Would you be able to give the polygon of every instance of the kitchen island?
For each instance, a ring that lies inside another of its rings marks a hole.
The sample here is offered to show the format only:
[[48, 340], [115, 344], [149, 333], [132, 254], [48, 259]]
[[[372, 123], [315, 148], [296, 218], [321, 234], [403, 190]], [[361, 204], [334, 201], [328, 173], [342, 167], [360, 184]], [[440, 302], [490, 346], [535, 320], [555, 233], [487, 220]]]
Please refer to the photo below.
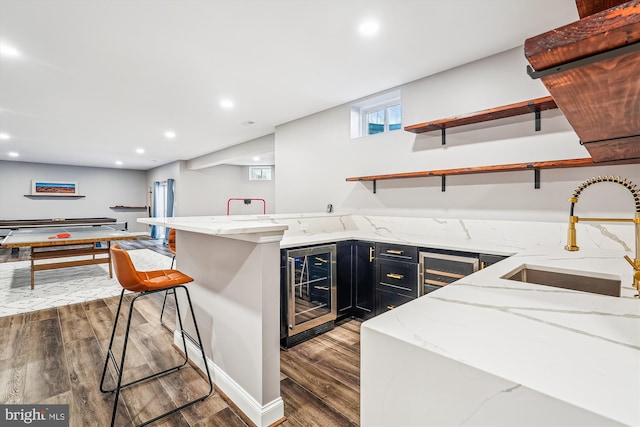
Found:
[[[279, 393], [278, 327], [279, 293], [278, 249], [356, 239], [467, 251], [479, 251], [514, 256], [448, 286], [363, 323], [361, 341], [361, 425], [640, 425], [640, 302], [632, 297], [631, 269], [622, 257], [633, 244], [633, 228], [624, 226], [595, 227], [577, 224], [583, 250], [579, 252], [563, 252], [567, 223], [548, 223], [446, 219], [376, 217], [342, 214], [295, 214], [224, 217], [158, 218], [139, 221], [177, 228], [177, 267], [197, 280], [191, 286], [204, 337], [215, 383], [258, 426], [278, 421], [283, 406]], [[622, 278], [622, 297], [609, 297], [512, 281], [500, 278], [523, 264], [582, 271], [588, 273]], [[243, 327], [249, 318], [250, 328]]]

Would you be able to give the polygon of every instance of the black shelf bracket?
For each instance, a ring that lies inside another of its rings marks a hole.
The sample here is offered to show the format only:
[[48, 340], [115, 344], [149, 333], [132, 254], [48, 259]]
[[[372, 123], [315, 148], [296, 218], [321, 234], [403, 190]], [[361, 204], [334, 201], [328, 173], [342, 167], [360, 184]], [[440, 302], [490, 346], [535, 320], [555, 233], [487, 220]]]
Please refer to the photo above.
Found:
[[634, 52], [640, 50], [640, 41], [603, 52], [579, 59], [538, 71], [534, 71], [530, 65], [527, 65], [527, 74], [533, 79], [543, 78], [548, 76], [598, 62], [604, 60], [610, 59], [618, 56]]
[[442, 175], [441, 178], [441, 191], [444, 192], [446, 191], [446, 175]]
[[442, 126], [437, 125], [432, 123], [430, 123], [430, 126], [432, 126], [441, 130], [441, 145], [446, 145], [446, 128]]
[[540, 189], [540, 169], [533, 166], [533, 164], [527, 164], [527, 169], [533, 169], [534, 173], [534, 189]]
[[377, 180], [373, 180], [373, 194], [376, 194], [377, 188]]
[[528, 105], [530, 109], [534, 112], [535, 116], [535, 130], [536, 132], [541, 130], [541, 111], [539, 107], [534, 104], [530, 102], [529, 101]]

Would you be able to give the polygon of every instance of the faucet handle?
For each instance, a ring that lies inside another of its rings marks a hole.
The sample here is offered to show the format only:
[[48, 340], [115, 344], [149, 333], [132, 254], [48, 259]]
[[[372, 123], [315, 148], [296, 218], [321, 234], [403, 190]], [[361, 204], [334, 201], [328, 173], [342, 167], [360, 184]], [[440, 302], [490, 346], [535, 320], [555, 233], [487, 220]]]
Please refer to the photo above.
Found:
[[633, 260], [627, 255], [624, 256], [624, 257], [634, 270], [639, 271], [640, 271], [640, 260], [636, 259], [637, 260]]
[[640, 298], [640, 260], [638, 259], [632, 260], [629, 256], [625, 255], [624, 258], [630, 263], [633, 268], [635, 272], [633, 276], [633, 286], [638, 292], [639, 293], [635, 295], [635, 298]]

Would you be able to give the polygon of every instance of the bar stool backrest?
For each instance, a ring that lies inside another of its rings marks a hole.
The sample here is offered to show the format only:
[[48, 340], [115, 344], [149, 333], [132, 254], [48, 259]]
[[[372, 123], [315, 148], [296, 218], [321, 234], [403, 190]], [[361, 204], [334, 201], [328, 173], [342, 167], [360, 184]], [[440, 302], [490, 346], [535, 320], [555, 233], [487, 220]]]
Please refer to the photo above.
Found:
[[135, 268], [127, 251], [121, 249], [119, 245], [115, 244], [110, 249], [114, 270], [117, 278], [122, 287], [130, 291], [138, 292], [147, 288], [147, 287], [140, 276], [138, 272]]

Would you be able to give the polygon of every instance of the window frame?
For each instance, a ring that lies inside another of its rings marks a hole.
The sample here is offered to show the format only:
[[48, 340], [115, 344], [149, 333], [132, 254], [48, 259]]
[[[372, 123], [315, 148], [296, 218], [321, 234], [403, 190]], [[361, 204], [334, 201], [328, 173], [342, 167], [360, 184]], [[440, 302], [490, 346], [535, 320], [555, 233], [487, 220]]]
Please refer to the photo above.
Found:
[[[402, 102], [400, 89], [395, 90], [374, 96], [366, 98], [352, 104], [351, 109], [351, 139], [387, 133], [402, 129]], [[368, 115], [379, 111], [384, 111], [384, 126], [382, 132], [373, 133], [369, 133], [369, 128]], [[390, 129], [389, 114], [389, 108], [398, 105], [400, 108], [400, 127], [397, 129]]]
[[[400, 129], [390, 129], [389, 112], [389, 108], [399, 105], [402, 112], [402, 105], [399, 99], [394, 99], [389, 101], [366, 108], [361, 108], [360, 116], [361, 120], [361, 132], [362, 136], [368, 136], [390, 132]], [[384, 111], [384, 115], [383, 132], [369, 133], [369, 126], [368, 115], [381, 110]], [[402, 125], [402, 119], [399, 124]]]
[[[249, 181], [270, 181], [273, 179], [272, 176], [272, 167], [270, 166], [249, 166], [248, 170], [249, 172]], [[258, 169], [262, 171], [266, 170], [270, 171], [269, 172], [268, 174], [268, 178], [263, 177], [261, 178], [254, 178], [253, 171]]]

